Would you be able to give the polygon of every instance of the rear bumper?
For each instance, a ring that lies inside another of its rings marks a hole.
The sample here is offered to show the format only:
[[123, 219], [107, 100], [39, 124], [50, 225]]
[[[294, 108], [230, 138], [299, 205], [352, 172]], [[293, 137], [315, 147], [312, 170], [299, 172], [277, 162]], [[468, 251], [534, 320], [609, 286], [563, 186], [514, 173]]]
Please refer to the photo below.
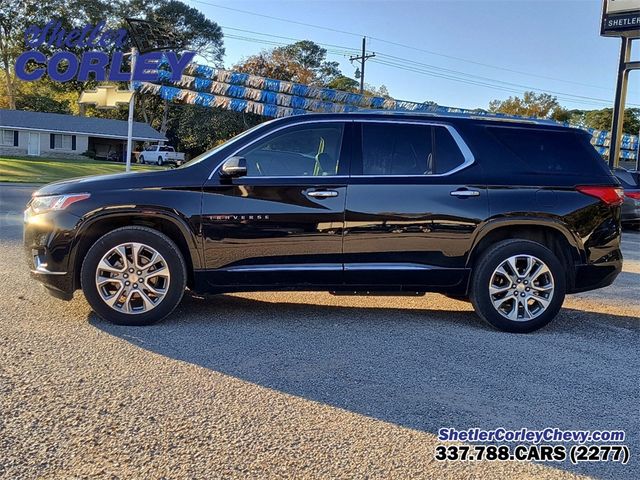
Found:
[[575, 266], [575, 279], [573, 287], [568, 293], [577, 293], [602, 288], [611, 285], [622, 270], [622, 255], [618, 250], [619, 258], [611, 261], [596, 264], [582, 265]]

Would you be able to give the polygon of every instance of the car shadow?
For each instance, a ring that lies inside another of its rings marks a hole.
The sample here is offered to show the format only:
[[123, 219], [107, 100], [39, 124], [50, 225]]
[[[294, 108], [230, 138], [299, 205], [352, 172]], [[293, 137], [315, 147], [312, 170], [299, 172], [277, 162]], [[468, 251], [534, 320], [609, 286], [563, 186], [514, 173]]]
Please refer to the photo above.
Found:
[[[504, 428], [622, 429], [639, 432], [637, 409], [638, 390], [629, 389], [640, 370], [637, 352], [638, 319], [565, 308], [550, 326], [529, 335], [508, 334], [488, 328], [472, 311], [466, 311], [338, 306], [309, 303], [271, 302], [228, 295], [187, 297], [168, 320], [148, 328], [115, 326], [91, 314], [89, 321], [95, 327], [151, 351], [262, 386], [421, 431], [436, 433], [441, 427], [472, 428]], [[590, 463], [574, 467], [567, 462], [553, 466], [599, 476], [618, 466]], [[618, 468], [616, 476], [625, 474]]]

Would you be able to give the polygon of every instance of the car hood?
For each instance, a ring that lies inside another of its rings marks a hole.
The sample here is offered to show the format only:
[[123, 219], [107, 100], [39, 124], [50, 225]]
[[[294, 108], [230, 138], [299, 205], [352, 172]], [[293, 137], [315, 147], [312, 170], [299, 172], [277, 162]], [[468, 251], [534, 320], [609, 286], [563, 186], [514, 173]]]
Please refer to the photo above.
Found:
[[180, 170], [164, 170], [160, 171], [138, 172], [115, 174], [89, 176], [65, 180], [45, 185], [35, 192], [33, 196], [54, 195], [76, 193], [96, 193], [100, 191], [111, 190], [121, 190], [172, 186], [179, 183], [182, 176]]

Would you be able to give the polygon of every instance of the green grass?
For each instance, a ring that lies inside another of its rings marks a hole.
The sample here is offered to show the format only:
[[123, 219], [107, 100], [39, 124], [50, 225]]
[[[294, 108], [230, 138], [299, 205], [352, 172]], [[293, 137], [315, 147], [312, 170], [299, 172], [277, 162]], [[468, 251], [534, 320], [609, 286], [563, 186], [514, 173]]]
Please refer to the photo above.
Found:
[[[70, 178], [91, 175], [121, 173], [125, 172], [125, 164], [119, 163], [88, 159], [57, 159], [38, 157], [0, 157], [0, 182], [39, 183], [47, 183]], [[155, 170], [162, 170], [166, 167], [132, 164], [132, 171]]]

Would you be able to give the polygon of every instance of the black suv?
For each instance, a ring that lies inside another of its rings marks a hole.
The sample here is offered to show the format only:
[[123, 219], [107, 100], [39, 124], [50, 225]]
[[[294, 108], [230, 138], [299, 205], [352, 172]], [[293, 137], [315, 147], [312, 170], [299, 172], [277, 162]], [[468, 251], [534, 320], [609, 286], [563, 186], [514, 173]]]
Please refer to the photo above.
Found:
[[24, 243], [33, 275], [57, 297], [69, 300], [79, 287], [97, 314], [118, 324], [145, 325], [166, 317], [180, 301], [187, 286], [191, 291], [212, 293], [269, 290], [323, 290], [338, 294], [380, 294], [413, 295], [431, 291], [471, 301], [477, 313], [497, 329], [524, 333], [544, 326], [557, 315], [566, 294], [610, 285], [621, 270], [620, 215], [622, 192], [616, 179], [589, 143], [589, 135], [579, 130], [545, 123], [448, 116], [370, 112], [345, 114], [317, 114], [273, 120], [247, 131], [175, 170], [81, 178], [45, 186], [35, 193], [25, 213]]

